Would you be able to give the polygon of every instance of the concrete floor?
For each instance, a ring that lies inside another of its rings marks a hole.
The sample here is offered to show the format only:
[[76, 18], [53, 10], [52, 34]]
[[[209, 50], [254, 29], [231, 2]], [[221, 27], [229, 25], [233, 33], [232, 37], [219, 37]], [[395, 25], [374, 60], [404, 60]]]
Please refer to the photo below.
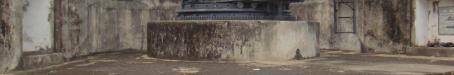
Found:
[[431, 73], [442, 73], [452, 71], [454, 71], [454, 58], [443, 58], [423, 57], [413, 56], [391, 55], [386, 55], [354, 54], [346, 52], [334, 51], [329, 51], [327, 52], [322, 52], [322, 57], [305, 60], [297, 61], [273, 62], [259, 61], [261, 62], [232, 61], [228, 62], [224, 61], [191, 61], [169, 60], [150, 58], [139, 52], [120, 52], [100, 54], [84, 58], [82, 62], [74, 63], [56, 67], [45, 69], [20, 72], [16, 72], [15, 75], [423, 75]]

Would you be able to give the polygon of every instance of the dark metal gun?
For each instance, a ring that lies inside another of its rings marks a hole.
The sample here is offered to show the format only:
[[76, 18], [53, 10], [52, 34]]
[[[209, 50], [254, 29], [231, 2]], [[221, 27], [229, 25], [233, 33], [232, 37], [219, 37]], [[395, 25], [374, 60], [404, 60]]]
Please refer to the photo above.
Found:
[[295, 17], [290, 15], [289, 11], [289, 4], [292, 2], [297, 2], [300, 0], [183, 0], [182, 3], [182, 9], [178, 10], [178, 15], [176, 18], [179, 20], [295, 20]]

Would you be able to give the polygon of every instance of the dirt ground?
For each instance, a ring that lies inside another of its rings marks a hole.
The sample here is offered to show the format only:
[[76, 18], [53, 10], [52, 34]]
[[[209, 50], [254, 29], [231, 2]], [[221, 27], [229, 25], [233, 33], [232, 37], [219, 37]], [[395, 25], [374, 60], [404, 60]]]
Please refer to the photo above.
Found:
[[304, 60], [291, 60], [283, 62], [255, 61], [191, 61], [173, 60], [157, 59], [149, 57], [140, 52], [119, 52], [99, 54], [76, 60], [80, 62], [67, 64], [60, 66], [56, 66], [48, 68], [24, 71], [13, 72], [12, 75], [426, 75], [430, 74], [437, 75], [444, 75], [442, 74], [433, 74], [436, 73], [442, 73], [454, 71], [454, 59], [450, 58], [430, 57], [407, 56], [401, 55], [391, 55], [369, 54], [359, 54], [337, 51], [323, 51], [321, 57]]

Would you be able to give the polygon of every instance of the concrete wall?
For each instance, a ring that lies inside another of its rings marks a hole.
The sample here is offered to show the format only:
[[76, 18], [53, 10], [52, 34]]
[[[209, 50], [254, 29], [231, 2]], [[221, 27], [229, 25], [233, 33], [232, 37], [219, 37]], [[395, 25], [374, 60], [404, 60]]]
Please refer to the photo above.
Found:
[[[145, 37], [146, 23], [150, 21], [173, 20], [176, 14], [175, 10], [179, 8], [179, 0], [54, 0], [54, 14], [49, 24], [54, 24], [54, 30], [55, 52], [63, 52], [66, 58], [70, 58], [78, 56], [87, 55], [92, 53], [114, 51], [121, 49], [130, 49], [143, 50], [147, 46]], [[306, 3], [292, 5], [293, 14], [297, 16], [301, 20], [320, 22], [321, 36], [321, 47], [325, 49], [342, 49], [360, 51], [359, 49], [366, 52], [370, 51], [396, 53], [402, 52], [409, 43], [411, 39], [411, 29], [414, 22], [412, 7], [415, 0], [355, 0], [357, 4], [356, 9], [357, 21], [357, 28], [358, 32], [353, 34], [337, 34], [332, 31], [334, 20], [333, 16], [334, 12], [333, 4], [332, 0], [306, 0]], [[0, 73], [9, 70], [14, 69], [17, 64], [22, 52], [22, 47], [21, 43], [22, 13], [25, 7], [25, 0], [1, 0], [0, 38]], [[436, 38], [446, 38], [441, 41], [449, 41], [454, 37], [450, 36], [443, 36], [432, 34], [432, 31], [437, 31], [435, 21], [429, 21], [428, 23], [431, 28], [427, 38], [430, 40]], [[438, 2], [440, 6], [450, 5], [450, 0], [445, 0], [446, 2]], [[429, 15], [429, 20], [438, 20], [435, 15]], [[430, 6], [432, 2], [428, 2], [429, 8], [435, 8]]]
[[333, 0], [306, 0], [306, 3], [300, 3], [292, 4], [291, 9], [294, 15], [298, 16], [299, 20], [307, 20], [319, 22], [321, 23], [321, 44], [323, 49], [350, 50], [361, 52], [376, 52], [397, 53], [401, 52], [406, 49], [407, 45], [411, 45], [411, 31], [413, 23], [413, 13], [412, 8], [413, 0], [353, 0], [356, 4], [355, 9], [356, 21], [356, 33], [335, 33], [334, 28], [335, 23], [334, 16], [334, 4]]
[[415, 3], [415, 33], [417, 33], [413, 36], [415, 36], [414, 41], [415, 41], [415, 45], [421, 46], [425, 46], [429, 42], [428, 38], [430, 33], [429, 28], [430, 30], [429, 23], [429, 12], [430, 14], [429, 1], [427, 0], [416, 0]]
[[0, 3], [0, 74], [4, 73], [11, 70], [15, 69], [18, 64], [22, 52], [21, 49], [21, 39], [20, 41], [21, 33], [21, 27], [22, 13], [24, 4], [24, 0], [1, 0]]
[[442, 31], [440, 28], [443, 21], [440, 21], [441, 16], [438, 15], [443, 12], [439, 12], [440, 10], [440, 6], [441, 8], [446, 7], [450, 7], [454, 9], [454, 1], [450, 0], [416, 0], [416, 4], [415, 8], [417, 12], [416, 17], [417, 15], [415, 22], [415, 39], [416, 37], [415, 44], [418, 46], [425, 46], [430, 43], [433, 43], [438, 40], [441, 42], [454, 42], [454, 35], [448, 34], [441, 34], [440, 31]]
[[55, 37], [55, 41], [56, 51], [65, 53], [66, 58], [71, 58], [75, 56], [87, 55], [92, 53], [114, 51], [126, 49], [139, 50], [145, 50], [146, 46], [145, 31], [146, 25], [149, 21], [168, 20], [173, 20], [176, 15], [176, 11], [179, 7], [179, 0], [57, 0], [55, 3], [55, 30], [56, 28]]
[[[301, 57], [314, 57], [318, 55], [319, 48], [318, 47], [318, 24], [309, 22], [275, 21], [171, 21], [169, 22], [152, 22], [148, 24], [148, 55], [153, 57], [162, 58], [187, 59], [196, 59], [235, 60], [245, 60], [252, 61], [256, 60], [263, 61], [285, 61], [292, 60], [296, 54], [301, 54]], [[298, 48], [300, 52], [297, 51]]]
[[320, 48], [323, 49], [334, 49], [334, 38], [332, 34], [335, 34], [331, 31], [333, 26], [334, 20], [334, 9], [333, 9], [331, 0], [305, 0], [305, 2], [301, 3], [299, 3], [291, 4], [291, 14], [297, 16], [297, 19], [303, 21], [307, 21], [320, 22], [320, 30], [322, 31], [320, 37]]
[[23, 42], [23, 50], [26, 51], [31, 51], [46, 50], [51, 48], [52, 46], [53, 38], [52, 32], [53, 34], [53, 29], [51, 24], [49, 20], [52, 20], [48, 17], [51, 17], [51, 5], [52, 1], [50, 0], [26, 0], [27, 4], [24, 11], [23, 24], [23, 32], [22, 30], [23, 36], [22, 38]]
[[[179, 7], [179, 0], [57, 0], [53, 1], [45, 0], [1, 0], [0, 37], [0, 74], [16, 68], [22, 55], [22, 47], [26, 48], [27, 51], [50, 48], [53, 44], [54, 48], [48, 49], [57, 54], [61, 53], [66, 59], [70, 59], [74, 57], [92, 54], [92, 53], [114, 51], [124, 49], [145, 50], [146, 41], [145, 37], [146, 22], [157, 20], [173, 20], [176, 14], [175, 12]], [[27, 36], [22, 38], [22, 33]], [[31, 1], [30, 5], [25, 1]], [[35, 4], [43, 7], [36, 7]], [[22, 25], [24, 25], [24, 30], [22, 30]], [[52, 3], [51, 7], [47, 6]], [[24, 16], [23, 12], [27, 12]], [[53, 40], [49, 40], [49, 38], [53, 38]], [[47, 60], [41, 62], [48, 62]]]
[[372, 49], [378, 51], [383, 51], [388, 52], [394, 50], [404, 50], [412, 45], [421, 46], [425, 46], [438, 40], [441, 42], [454, 42], [454, 35], [446, 35], [440, 33], [440, 29], [442, 21], [438, 20], [441, 18], [439, 13], [440, 7], [454, 7], [452, 0], [396, 0], [392, 1], [386, 0], [354, 0], [357, 4], [355, 8], [357, 17], [356, 24], [358, 32], [353, 34], [349, 33], [335, 33], [334, 30], [334, 2], [331, 0], [306, 0], [305, 3], [292, 4], [293, 14], [297, 16], [299, 20], [305, 20], [321, 22], [322, 37], [321, 48], [325, 49], [329, 49], [352, 50], [357, 51], [361, 50], [366, 51]]
[[358, 23], [359, 33], [365, 47], [369, 49], [366, 50], [372, 50], [381, 52], [396, 53], [404, 53], [411, 44], [412, 29], [414, 20], [414, 12], [412, 8], [413, 6], [413, 0], [363, 0], [359, 2], [359, 10], [361, 10], [359, 13], [360, 15], [358, 19], [360, 23]]

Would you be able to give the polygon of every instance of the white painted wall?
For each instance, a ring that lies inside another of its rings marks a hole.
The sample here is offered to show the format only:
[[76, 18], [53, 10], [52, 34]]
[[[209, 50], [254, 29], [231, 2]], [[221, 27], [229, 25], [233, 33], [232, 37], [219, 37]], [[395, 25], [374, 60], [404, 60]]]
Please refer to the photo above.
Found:
[[[434, 14], [431, 16], [434, 16], [430, 18], [432, 18], [431, 20], [433, 21], [430, 21], [431, 25], [434, 25], [432, 26], [431, 27], [431, 32], [433, 32], [436, 34], [432, 34], [430, 40], [433, 39], [438, 39], [436, 38], [440, 39], [441, 42], [454, 42], [454, 35], [439, 35], [438, 32], [438, 24], [439, 24], [438, 22], [439, 18], [438, 20], [438, 15], [437, 11], [434, 11]], [[454, 0], [440, 0], [439, 5], [439, 7], [453, 7], [454, 5]]]
[[23, 49], [25, 52], [30, 51], [36, 51], [42, 48], [43, 49], [50, 48], [52, 45], [52, 27], [49, 21], [49, 15], [51, 12], [51, 0], [27, 0], [29, 5], [27, 6], [24, 14], [23, 23], [23, 31], [22, 29], [23, 35]]
[[[427, 43], [431, 41], [432, 42], [438, 39], [442, 42], [454, 42], [454, 35], [440, 35], [439, 32], [439, 16], [438, 7], [449, 7], [454, 6], [454, 0], [414, 0], [416, 1], [415, 12], [416, 10], [415, 27], [415, 41], [416, 45], [421, 46], [426, 46]], [[438, 1], [440, 2], [438, 3], [434, 3]]]
[[430, 1], [424, 0], [414, 0], [416, 1], [415, 10], [415, 23], [414, 21], [415, 27], [415, 44], [419, 46], [423, 46], [426, 45], [429, 40], [428, 41], [429, 29], [429, 13], [430, 9], [428, 9], [428, 3]]
[[[430, 12], [429, 17], [429, 34], [430, 32], [428, 39], [430, 41], [435, 41], [436, 39], [440, 39], [441, 42], [454, 42], [454, 35], [440, 35], [438, 31], [439, 22], [438, 21], [439, 16], [438, 15], [438, 8], [439, 7], [443, 7], [454, 6], [454, 0], [430, 0], [428, 3], [429, 6], [428, 7]], [[437, 6], [432, 3], [435, 1], [440, 1], [438, 7], [435, 7], [433, 6]], [[436, 10], [435, 8], [436, 8], [437, 8]]]

